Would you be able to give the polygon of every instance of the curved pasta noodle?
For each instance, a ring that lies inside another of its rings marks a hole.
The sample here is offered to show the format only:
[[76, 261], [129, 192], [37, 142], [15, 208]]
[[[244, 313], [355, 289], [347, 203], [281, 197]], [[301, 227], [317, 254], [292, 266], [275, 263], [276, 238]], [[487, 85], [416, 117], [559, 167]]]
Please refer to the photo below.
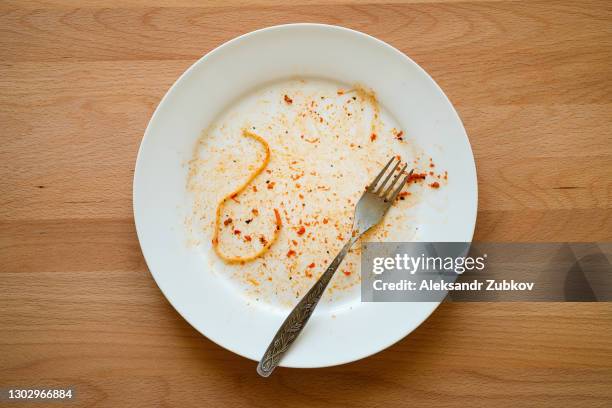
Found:
[[256, 259], [264, 254], [274, 243], [277, 239], [282, 225], [281, 217], [277, 209], [274, 209], [275, 221], [275, 226], [272, 238], [268, 240], [263, 239], [264, 245], [260, 250], [253, 254], [245, 257], [235, 256], [230, 256], [223, 253], [219, 246], [219, 234], [222, 208], [227, 201], [231, 199], [235, 199], [240, 193], [244, 191], [247, 187], [267, 166], [270, 160], [270, 149], [268, 143], [260, 136], [250, 131], [245, 129], [242, 135], [253, 139], [260, 143], [264, 148], [265, 154], [264, 160], [261, 164], [249, 177], [241, 186], [223, 198], [217, 206], [216, 212], [214, 229], [212, 241], [212, 245], [215, 252], [221, 259], [227, 263], [245, 263]]

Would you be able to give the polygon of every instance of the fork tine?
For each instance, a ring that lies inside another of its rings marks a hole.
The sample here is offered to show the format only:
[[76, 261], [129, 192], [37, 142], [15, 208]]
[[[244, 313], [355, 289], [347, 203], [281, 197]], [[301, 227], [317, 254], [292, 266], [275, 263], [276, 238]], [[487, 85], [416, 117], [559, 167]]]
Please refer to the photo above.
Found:
[[413, 168], [404, 178], [397, 188], [393, 192], [389, 200], [387, 200], [391, 203], [393, 203], [404, 186], [409, 179], [412, 174], [414, 170]]
[[372, 183], [368, 185], [367, 190], [371, 192], [372, 191], [373, 191], [376, 185], [380, 179], [384, 174], [388, 168], [395, 158], [395, 156], [393, 156], [381, 171], [372, 182]]
[[389, 173], [385, 178], [382, 183], [380, 183], [379, 187], [376, 189], [375, 194], [380, 194], [383, 189], [395, 172], [401, 163], [401, 161], [398, 161]]
[[383, 198], [386, 198], [390, 191], [392, 191], [393, 188], [397, 182], [404, 173], [404, 172], [407, 167], [407, 163], [406, 163], [395, 177], [392, 182], [382, 195]]

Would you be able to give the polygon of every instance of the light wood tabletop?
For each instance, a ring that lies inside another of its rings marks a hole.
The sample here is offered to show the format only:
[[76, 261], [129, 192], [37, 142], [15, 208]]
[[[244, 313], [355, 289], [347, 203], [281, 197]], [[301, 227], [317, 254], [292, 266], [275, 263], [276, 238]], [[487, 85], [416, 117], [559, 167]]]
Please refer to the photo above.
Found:
[[341, 406], [610, 406], [612, 398], [612, 303], [444, 303], [422, 326], [391, 348], [356, 363], [316, 370], [279, 369], [268, 380], [256, 376], [255, 363], [231, 353], [201, 336], [173, 310], [153, 281], [139, 248], [132, 215], [132, 178], [137, 150], [148, 120], [164, 93], [182, 72], [207, 51], [240, 34], [271, 25], [294, 22], [319, 22], [341, 25], [369, 33], [399, 48], [432, 75], [454, 104], [465, 125], [475, 155], [479, 182], [479, 207], [475, 241], [612, 241], [612, 4], [608, 1], [308, 1], [174, 0], [102, 0], [88, 3], [75, 0], [2, 0], [0, 12], [0, 387], [76, 387], [76, 401], [71, 406]]

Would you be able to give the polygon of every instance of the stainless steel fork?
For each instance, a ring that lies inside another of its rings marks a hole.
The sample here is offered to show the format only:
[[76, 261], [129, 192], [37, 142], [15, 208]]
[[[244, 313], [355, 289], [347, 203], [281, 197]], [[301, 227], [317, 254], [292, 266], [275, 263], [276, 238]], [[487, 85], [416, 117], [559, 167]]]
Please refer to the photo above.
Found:
[[[278, 365], [283, 355], [298, 336], [308, 321], [331, 279], [351, 247], [363, 234], [382, 220], [387, 211], [394, 202], [401, 190], [408, 180], [413, 170], [406, 174], [407, 163], [397, 173], [401, 160], [394, 156], [368, 186], [356, 205], [351, 236], [327, 269], [291, 312], [281, 326], [264, 354], [257, 367], [257, 371], [261, 376], [268, 377]], [[394, 161], [398, 162], [388, 171]], [[382, 182], [379, 181], [385, 176]]]

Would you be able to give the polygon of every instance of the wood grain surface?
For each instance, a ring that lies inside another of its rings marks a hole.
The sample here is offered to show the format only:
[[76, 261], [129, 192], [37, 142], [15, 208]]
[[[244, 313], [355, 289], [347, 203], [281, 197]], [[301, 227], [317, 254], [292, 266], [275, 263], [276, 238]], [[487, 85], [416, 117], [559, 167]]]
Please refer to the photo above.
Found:
[[265, 26], [293, 22], [325, 22], [364, 31], [396, 46], [427, 70], [446, 92], [463, 120], [475, 154], [479, 181], [479, 208], [476, 241], [612, 241], [612, 4], [608, 1], [386, 1], [253, 1], [139, 0], [82, 2], [76, 0], [0, 1], [0, 387], [75, 386], [77, 399], [71, 406], [139, 407], [162, 406], [388, 406], [612, 406], [612, 304], [509, 303], [443, 304], [418, 330], [387, 350], [357, 363], [317, 370], [279, 369], [269, 380], [257, 377], [254, 363], [230, 353], [198, 334], [172, 309], [152, 280], [139, 248], [133, 224], [131, 194], [134, 163], [144, 129], [159, 100], [176, 78], [200, 56], [235, 36]]

